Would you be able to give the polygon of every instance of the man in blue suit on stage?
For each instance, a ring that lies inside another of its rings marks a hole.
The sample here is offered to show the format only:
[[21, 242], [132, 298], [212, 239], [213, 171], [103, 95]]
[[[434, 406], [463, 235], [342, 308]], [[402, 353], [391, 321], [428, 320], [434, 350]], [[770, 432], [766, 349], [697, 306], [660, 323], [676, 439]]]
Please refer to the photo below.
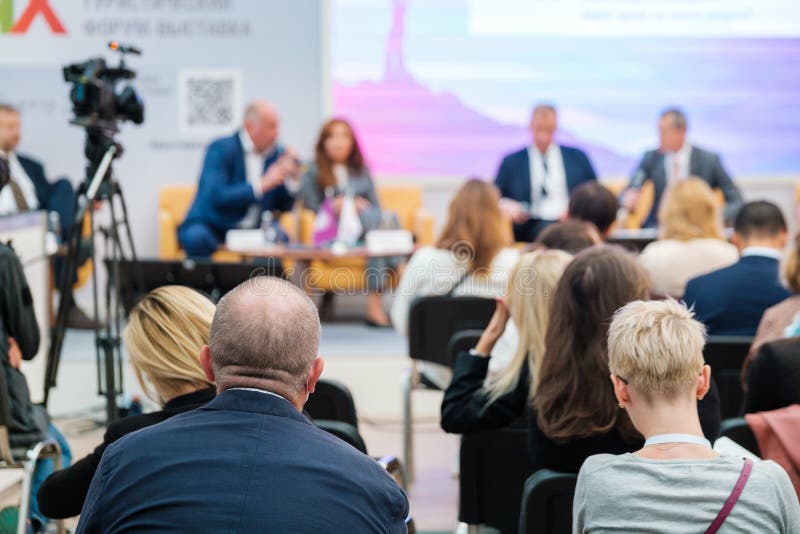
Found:
[[210, 330], [209, 345], [202, 348], [200, 357], [207, 378], [217, 384], [218, 396], [204, 407], [178, 415], [162, 423], [126, 435], [106, 449], [90, 487], [78, 525], [77, 533], [155, 532], [220, 533], [226, 532], [405, 533], [409, 504], [404, 492], [380, 464], [339, 438], [315, 426], [301, 411], [323, 371], [323, 362], [317, 355], [320, 337], [320, 324], [316, 306], [301, 289], [277, 277], [255, 277], [238, 286], [219, 300]]
[[514, 222], [514, 236], [516, 241], [534, 241], [541, 230], [566, 215], [571, 192], [582, 183], [596, 180], [596, 174], [587, 155], [581, 150], [573, 147], [561, 146], [553, 142], [557, 126], [557, 111], [552, 105], [538, 105], [533, 111], [530, 124], [533, 140], [533, 145], [507, 155], [500, 165], [495, 182], [501, 193], [501, 208]]
[[224, 242], [226, 231], [235, 228], [257, 228], [261, 222], [261, 214], [265, 211], [290, 211], [300, 186], [297, 154], [278, 145], [279, 115], [275, 107], [265, 101], [255, 101], [246, 108], [243, 128], [230, 136], [215, 140], [207, 149], [196, 197], [184, 221], [178, 229], [178, 241], [189, 257], [208, 257]]

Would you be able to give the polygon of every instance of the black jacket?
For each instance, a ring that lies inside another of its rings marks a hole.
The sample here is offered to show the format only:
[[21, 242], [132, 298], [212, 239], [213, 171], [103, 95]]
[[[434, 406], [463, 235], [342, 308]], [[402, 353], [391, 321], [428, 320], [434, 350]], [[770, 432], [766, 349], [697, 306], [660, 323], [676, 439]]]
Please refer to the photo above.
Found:
[[[526, 362], [523, 366], [517, 387], [487, 406], [486, 398], [481, 389], [488, 370], [488, 358], [473, 357], [466, 351], [459, 354], [455, 363], [452, 381], [445, 393], [441, 409], [441, 426], [446, 432], [465, 433], [502, 428], [527, 415], [528, 423], [528, 447], [535, 470], [546, 468], [567, 472], [578, 472], [584, 460], [589, 456], [600, 453], [619, 454], [640, 449], [643, 445], [643, 439], [627, 442], [615, 431], [607, 435], [573, 440], [567, 443], [555, 443], [538, 428], [535, 415], [529, 405], [528, 398], [530, 375]], [[698, 413], [705, 436], [712, 442], [718, 437], [721, 423], [719, 394], [716, 384], [712, 379], [710, 390], [703, 400], [698, 402]]]
[[489, 358], [471, 356], [468, 352], [463, 352], [458, 355], [455, 363], [452, 380], [445, 392], [441, 407], [441, 428], [447, 432], [462, 434], [503, 428], [519, 420], [524, 420], [528, 398], [530, 377], [527, 360], [523, 364], [516, 387], [503, 395], [491, 404], [487, 404], [487, 398], [481, 390], [488, 371]]
[[794, 404], [800, 403], [800, 338], [794, 337], [763, 344], [750, 363], [746, 373], [746, 379], [747, 389], [744, 402], [744, 413], [753, 413], [778, 409]]
[[0, 364], [2, 364], [2, 379], [5, 383], [0, 388], [0, 394], [4, 397], [0, 406], [9, 412], [3, 415], [8, 421], [9, 440], [12, 447], [26, 447], [44, 439], [49, 420], [43, 408], [32, 403], [25, 377], [20, 370], [12, 367], [8, 361], [9, 337], [15, 339], [25, 360], [31, 360], [39, 350], [40, 334], [35, 314], [32, 296], [25, 277], [22, 265], [14, 252], [10, 247], [0, 244]]
[[175, 415], [201, 407], [215, 398], [216, 392], [214, 388], [208, 388], [177, 397], [166, 403], [161, 411], [127, 417], [114, 422], [108, 426], [102, 443], [96, 447], [94, 451], [81, 460], [69, 467], [51, 474], [40, 487], [37, 496], [40, 510], [45, 516], [55, 519], [71, 517], [80, 514], [85, 499], [91, 482], [105, 449], [111, 444], [123, 436], [137, 430], [157, 424]]

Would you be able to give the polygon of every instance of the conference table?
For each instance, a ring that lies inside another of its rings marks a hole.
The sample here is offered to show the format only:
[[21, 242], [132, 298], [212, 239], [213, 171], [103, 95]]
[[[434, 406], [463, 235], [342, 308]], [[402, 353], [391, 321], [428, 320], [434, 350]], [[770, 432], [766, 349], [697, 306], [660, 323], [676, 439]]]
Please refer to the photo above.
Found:
[[408, 258], [416, 251], [418, 245], [401, 249], [383, 248], [370, 248], [364, 245], [348, 247], [328, 246], [323, 247], [300, 245], [285, 245], [279, 244], [260, 247], [238, 247], [233, 249], [223, 246], [220, 250], [240, 255], [245, 260], [271, 259], [283, 262], [293, 261], [293, 266], [289, 268], [284, 267], [287, 279], [299, 287], [310, 290], [309, 276], [311, 272], [311, 263], [316, 261], [327, 262], [333, 262], [344, 260], [382, 258], [399, 256]]

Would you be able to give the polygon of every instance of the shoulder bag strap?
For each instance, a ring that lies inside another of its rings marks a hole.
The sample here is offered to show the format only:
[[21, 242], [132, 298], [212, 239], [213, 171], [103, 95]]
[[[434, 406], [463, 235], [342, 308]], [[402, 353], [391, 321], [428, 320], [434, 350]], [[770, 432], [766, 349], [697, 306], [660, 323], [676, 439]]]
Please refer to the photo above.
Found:
[[714, 520], [706, 531], [706, 534], [715, 534], [723, 524], [738, 500], [749, 478], [753, 464], [752, 459], [744, 458], [744, 465], [737, 481], [730, 495]]

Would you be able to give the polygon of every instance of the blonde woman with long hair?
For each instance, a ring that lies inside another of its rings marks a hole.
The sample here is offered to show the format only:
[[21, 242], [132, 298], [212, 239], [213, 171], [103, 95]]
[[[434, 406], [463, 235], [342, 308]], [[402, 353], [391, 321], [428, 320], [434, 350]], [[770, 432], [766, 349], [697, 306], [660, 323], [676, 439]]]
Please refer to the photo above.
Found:
[[660, 239], [645, 247], [640, 256], [640, 262], [650, 274], [653, 294], [659, 296], [682, 297], [687, 281], [697, 276], [734, 264], [740, 256], [735, 246], [724, 239], [722, 224], [722, 205], [705, 181], [697, 178], [690, 178], [671, 185], [667, 190], [658, 212]]
[[126, 434], [158, 423], [178, 414], [204, 405], [216, 396], [215, 385], [207, 380], [200, 362], [200, 350], [209, 340], [209, 331], [215, 308], [210, 300], [196, 291], [183, 286], [164, 286], [151, 291], [131, 311], [123, 336], [125, 346], [138, 381], [146, 395], [161, 406], [162, 410], [117, 420], [108, 426], [103, 442], [90, 454], [70, 467], [52, 474], [44, 483], [38, 493], [38, 503], [43, 514], [54, 519], [76, 516], [80, 513], [92, 479], [106, 447]]
[[[552, 294], [564, 270], [571, 260], [571, 254], [557, 250], [539, 250], [522, 256], [512, 272], [505, 301], [498, 300], [496, 312], [474, 349], [458, 356], [450, 385], [445, 393], [441, 410], [441, 426], [447, 432], [464, 433], [505, 427], [523, 415], [536, 390], [538, 371], [545, 348], [544, 341], [549, 322]], [[518, 334], [517, 348], [511, 361], [498, 372], [487, 376], [491, 354], [497, 342], [507, 327], [509, 316]]]

